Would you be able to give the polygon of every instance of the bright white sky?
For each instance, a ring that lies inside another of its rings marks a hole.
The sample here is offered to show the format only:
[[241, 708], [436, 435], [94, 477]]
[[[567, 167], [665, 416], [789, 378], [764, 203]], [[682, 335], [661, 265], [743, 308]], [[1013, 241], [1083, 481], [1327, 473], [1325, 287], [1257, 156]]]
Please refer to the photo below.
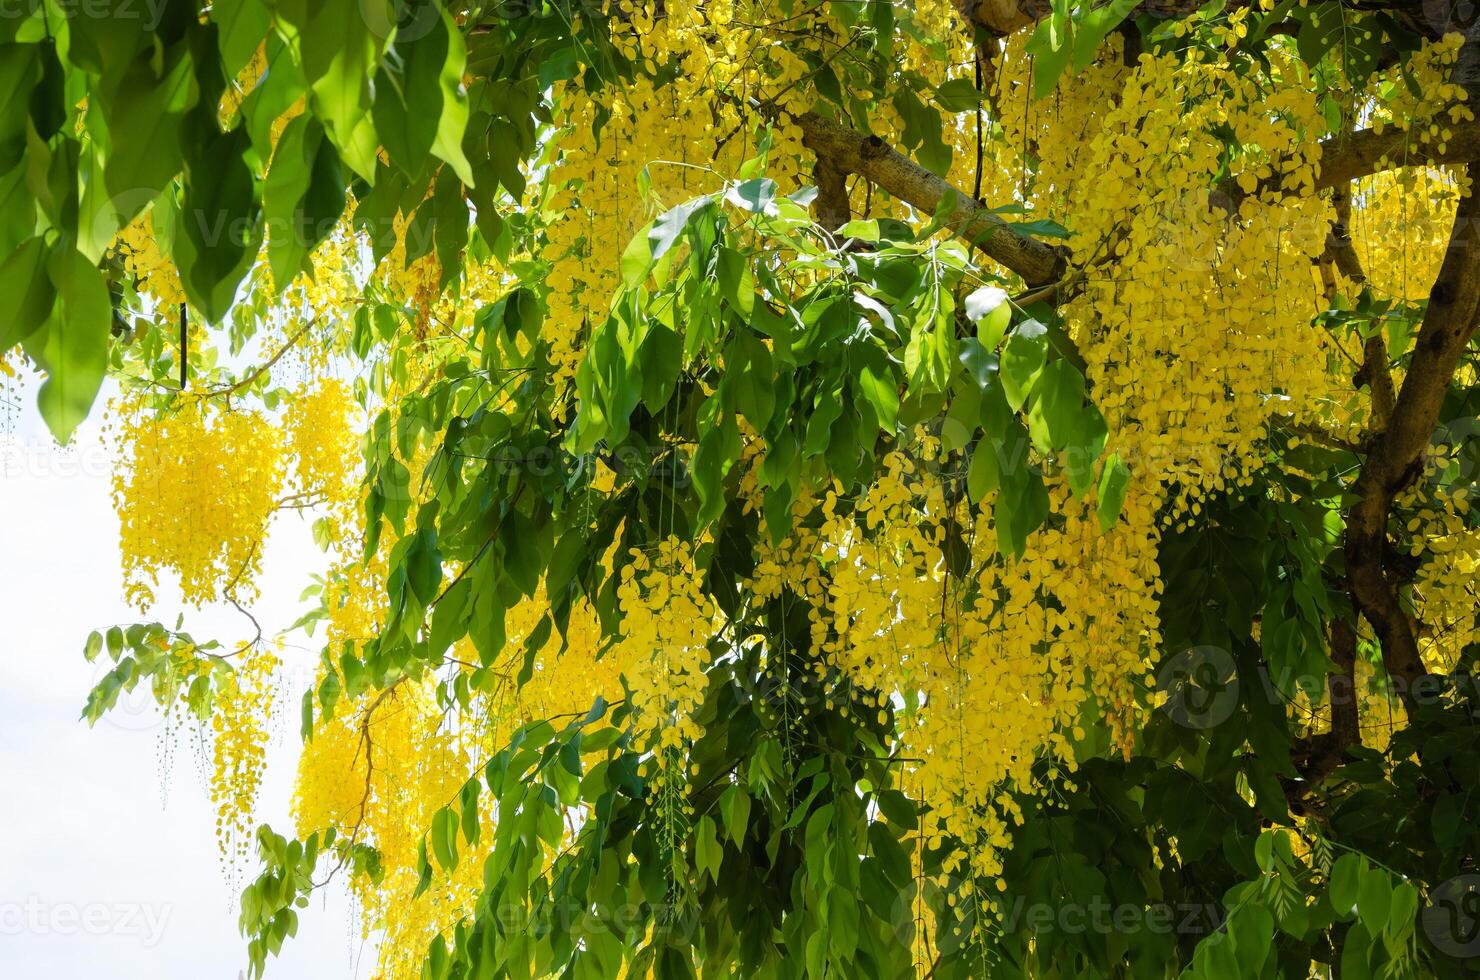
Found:
[[[30, 387], [0, 393], [19, 402], [0, 431], [0, 910], [0, 975], [7, 980], [235, 980], [246, 966], [245, 945], [236, 929], [235, 895], [255, 866], [244, 863], [231, 882], [218, 856], [205, 780], [211, 765], [185, 733], [175, 737], [173, 759], [165, 765], [162, 721], [137, 698], [91, 729], [78, 718], [87, 693], [102, 672], [80, 653], [89, 630], [141, 619], [123, 600], [107, 455], [101, 445], [96, 417], [84, 426], [70, 449], [59, 449], [40, 425]], [[267, 980], [354, 980], [372, 975], [373, 951], [361, 942], [351, 903], [338, 884], [304, 913], [299, 934], [267, 968]], [[275, 522], [264, 555], [261, 600], [253, 609], [266, 631], [275, 632], [294, 621], [303, 608], [298, 597], [310, 573], [324, 566], [305, 519], [291, 512]], [[296, 636], [306, 648], [286, 651], [287, 676], [259, 817], [286, 833], [294, 763], [299, 743], [297, 702], [315, 659], [312, 640]], [[186, 612], [185, 628], [199, 638], [242, 639], [246, 623], [228, 607]], [[171, 624], [182, 607], [164, 589], [150, 618]]]

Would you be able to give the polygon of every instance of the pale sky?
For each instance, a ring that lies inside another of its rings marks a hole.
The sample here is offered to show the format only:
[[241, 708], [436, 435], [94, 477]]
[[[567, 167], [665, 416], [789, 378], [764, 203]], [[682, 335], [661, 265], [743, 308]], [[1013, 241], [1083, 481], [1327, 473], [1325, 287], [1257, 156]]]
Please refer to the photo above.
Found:
[[[221, 865], [205, 781], [211, 766], [187, 732], [166, 743], [161, 719], [139, 697], [90, 729], [78, 718], [87, 693], [103, 671], [81, 656], [89, 630], [142, 619], [123, 602], [116, 523], [110, 499], [109, 459], [100, 444], [97, 410], [68, 449], [57, 448], [37, 419], [32, 390], [10, 387], [0, 399], [16, 399], [20, 412], [0, 406], [0, 493], [0, 970], [3, 980], [235, 980], [246, 966], [245, 945], [236, 928], [235, 895], [256, 866], [243, 863], [233, 883]], [[373, 975], [373, 950], [362, 942], [352, 904], [338, 882], [303, 913], [299, 934], [267, 968], [267, 980], [349, 980]], [[267, 632], [292, 624], [304, 607], [297, 597], [324, 560], [310, 538], [309, 519], [290, 512], [275, 521], [264, 554], [261, 599], [252, 609]], [[299, 743], [297, 703], [315, 661], [314, 641], [298, 634], [285, 654], [287, 677], [258, 818], [290, 834], [291, 781]], [[243, 640], [246, 622], [232, 609], [183, 610], [170, 590], [163, 588], [150, 618], [172, 625], [177, 612], [186, 612], [184, 628], [200, 639]], [[175, 746], [169, 765], [163, 762], [166, 744]]]

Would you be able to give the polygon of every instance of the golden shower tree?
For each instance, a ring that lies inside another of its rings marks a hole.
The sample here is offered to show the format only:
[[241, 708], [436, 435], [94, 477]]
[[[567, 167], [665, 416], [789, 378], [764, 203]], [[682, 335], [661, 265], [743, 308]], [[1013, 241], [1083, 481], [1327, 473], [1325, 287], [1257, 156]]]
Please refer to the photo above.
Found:
[[[314, 890], [347, 886], [363, 907], [385, 977], [1463, 977], [1480, 970], [1475, 572], [1480, 254], [1470, 168], [1480, 157], [1480, 44], [1464, 3], [1367, 0], [1051, 0], [666, 0], [515, 0], [449, 5], [381, 0], [37, 3], [0, 19], [0, 350], [7, 373], [41, 372], [38, 410], [65, 441], [112, 376], [107, 431], [121, 452], [114, 484], [127, 589], [142, 621], [94, 633], [85, 651], [108, 669], [83, 711], [93, 721], [138, 686], [209, 739], [224, 856], [255, 865], [239, 906], [253, 972], [268, 968]], [[308, 513], [329, 565], [298, 624], [259, 624], [251, 611], [266, 533], [284, 509]], [[271, 716], [288, 702], [302, 721], [294, 827], [258, 828], [252, 814]], [[155, 593], [163, 580], [189, 604], [234, 604], [252, 626], [245, 641], [194, 639]], [[312, 645], [295, 682], [279, 668]]]

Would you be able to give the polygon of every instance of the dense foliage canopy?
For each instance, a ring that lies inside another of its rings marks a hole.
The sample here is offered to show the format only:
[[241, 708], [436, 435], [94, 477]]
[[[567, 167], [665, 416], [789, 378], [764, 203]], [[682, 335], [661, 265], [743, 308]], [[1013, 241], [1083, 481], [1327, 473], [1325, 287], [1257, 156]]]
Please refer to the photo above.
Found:
[[[239, 917], [254, 974], [268, 969], [316, 889], [352, 889], [386, 977], [1457, 977], [1480, 973], [1480, 692], [1475, 688], [1480, 269], [1471, 160], [1480, 160], [1480, 33], [1452, 0], [981, 0], [515, 0], [443, 5], [424, 0], [32, 0], [0, 16], [0, 369], [41, 375], [38, 410], [63, 442], [90, 411], [106, 412], [127, 591], [142, 620], [93, 633], [85, 652], [107, 669], [83, 711], [93, 721], [137, 687], [209, 740], [223, 860], [246, 875]], [[266, 534], [283, 510], [306, 512], [329, 563], [299, 623], [258, 624], [251, 612]], [[302, 721], [294, 827], [257, 827], [253, 812], [271, 719], [286, 706]], [[162, 582], [191, 606], [234, 604], [251, 626], [245, 640], [193, 638]]]

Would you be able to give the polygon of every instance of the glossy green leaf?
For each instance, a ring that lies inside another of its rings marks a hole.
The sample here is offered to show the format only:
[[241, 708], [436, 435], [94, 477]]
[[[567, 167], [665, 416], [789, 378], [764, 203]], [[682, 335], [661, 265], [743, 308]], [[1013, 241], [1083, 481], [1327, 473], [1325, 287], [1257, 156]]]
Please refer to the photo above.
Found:
[[46, 326], [26, 342], [26, 350], [48, 373], [38, 395], [38, 406], [51, 432], [60, 443], [67, 443], [76, 427], [86, 418], [100, 389], [107, 361], [112, 312], [107, 288], [99, 269], [74, 249], [61, 248], [52, 252], [46, 262], [46, 273], [55, 289], [58, 302]]

